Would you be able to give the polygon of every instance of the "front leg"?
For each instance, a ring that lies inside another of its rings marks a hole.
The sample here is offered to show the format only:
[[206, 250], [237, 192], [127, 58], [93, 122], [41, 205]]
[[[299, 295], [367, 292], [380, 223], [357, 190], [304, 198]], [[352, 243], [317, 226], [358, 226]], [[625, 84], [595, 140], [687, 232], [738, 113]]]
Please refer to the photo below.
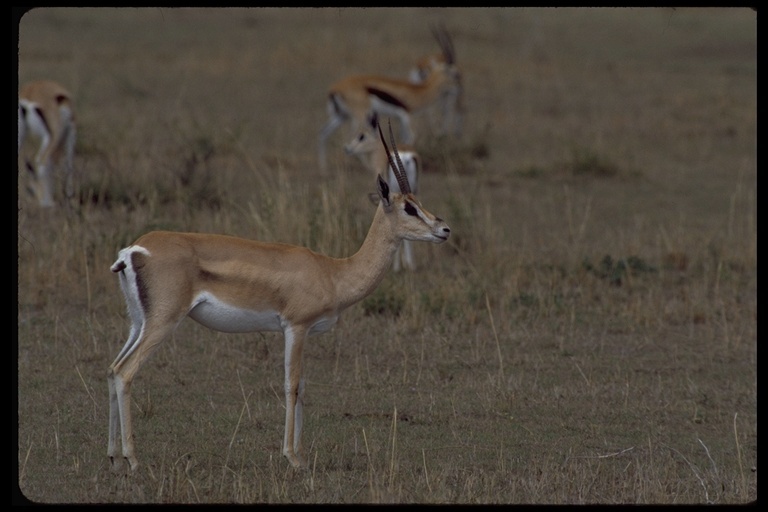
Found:
[[65, 146], [65, 184], [64, 188], [65, 196], [68, 199], [72, 198], [75, 194], [74, 185], [74, 166], [73, 162], [74, 158], [74, 152], [76, 141], [76, 129], [74, 125], [71, 125], [68, 129], [64, 140]]
[[402, 131], [401, 136], [405, 144], [413, 144], [415, 137], [411, 125], [411, 121], [410, 116], [406, 111], [401, 111], [396, 114], [400, 121]]
[[294, 436], [293, 440], [294, 454], [302, 461], [301, 465], [306, 466], [307, 464], [305, 460], [302, 439], [303, 415], [303, 402], [305, 383], [303, 376], [299, 381], [298, 391], [296, 395], [296, 402], [294, 406]]
[[295, 468], [304, 468], [308, 465], [304, 456], [301, 438], [302, 433], [304, 384], [303, 377], [303, 344], [307, 334], [307, 329], [287, 326], [284, 328], [285, 344], [285, 389], [286, 413], [283, 454]]
[[46, 208], [54, 206], [52, 183], [53, 178], [52, 173], [51, 162], [46, 160], [36, 162], [36, 166], [33, 170], [33, 176], [30, 188], [28, 188], [36, 198], [41, 206]]
[[413, 247], [410, 240], [403, 240], [402, 245], [402, 249], [404, 261], [404, 266], [409, 270], [413, 271], [416, 267], [414, 260], [413, 253]]

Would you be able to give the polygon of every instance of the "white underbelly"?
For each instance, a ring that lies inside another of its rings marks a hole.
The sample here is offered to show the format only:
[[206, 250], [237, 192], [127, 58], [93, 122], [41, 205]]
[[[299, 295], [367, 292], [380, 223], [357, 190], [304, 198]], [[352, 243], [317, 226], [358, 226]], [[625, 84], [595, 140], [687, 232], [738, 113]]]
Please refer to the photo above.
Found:
[[387, 116], [397, 117], [401, 116], [404, 112], [403, 108], [398, 105], [390, 103], [383, 99], [373, 95], [371, 98], [371, 110], [377, 112], [382, 115]]
[[235, 307], [225, 303], [210, 295], [201, 299], [190, 311], [188, 316], [203, 325], [211, 329], [223, 332], [234, 333], [265, 331], [282, 331], [281, 319], [279, 313], [271, 310], [259, 311]]

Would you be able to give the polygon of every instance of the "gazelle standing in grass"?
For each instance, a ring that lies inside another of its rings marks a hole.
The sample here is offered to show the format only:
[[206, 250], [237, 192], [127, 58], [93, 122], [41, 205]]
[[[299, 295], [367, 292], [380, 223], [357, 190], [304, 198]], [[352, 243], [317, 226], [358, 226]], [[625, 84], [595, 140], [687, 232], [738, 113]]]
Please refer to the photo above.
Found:
[[421, 110], [441, 99], [448, 98], [459, 98], [461, 94], [461, 77], [455, 62], [455, 55], [452, 43], [446, 32], [435, 30], [435, 36], [442, 50], [443, 59], [434, 63], [432, 70], [423, 82], [417, 83], [404, 79], [375, 75], [351, 75], [336, 82], [329, 88], [327, 106], [328, 120], [319, 134], [319, 162], [321, 170], [326, 171], [326, 150], [328, 138], [345, 122], [352, 122], [352, 133], [358, 133], [366, 122], [366, 117], [373, 112], [383, 115], [399, 118], [402, 141], [407, 144], [413, 144], [415, 138], [411, 125], [411, 114]]
[[[399, 190], [398, 177], [394, 167], [390, 166], [387, 149], [380, 141], [378, 133], [378, 116], [375, 112], [368, 117], [368, 122], [365, 128], [349, 142], [344, 147], [346, 153], [358, 158], [368, 170], [372, 171], [374, 175], [382, 174], [387, 176], [388, 185], [395, 190]], [[419, 194], [420, 157], [413, 147], [400, 145], [397, 150], [410, 190], [415, 194]], [[400, 271], [401, 266], [409, 270], [415, 270], [415, 263], [413, 257], [413, 249], [410, 241], [404, 239], [402, 243], [398, 248], [394, 258], [393, 267], [394, 272]]]
[[54, 81], [46, 80], [40, 80], [27, 83], [20, 88], [18, 103], [18, 149], [19, 155], [27, 133], [41, 140], [34, 162], [34, 166], [25, 159], [25, 166], [31, 172], [32, 180], [28, 189], [42, 207], [54, 207], [54, 171], [61, 164], [63, 159], [65, 175], [64, 193], [67, 198], [74, 196], [73, 171], [73, 161], [76, 137], [75, 113], [72, 97], [64, 87]]
[[[391, 265], [394, 254], [403, 239], [444, 243], [451, 233], [446, 223], [423, 208], [411, 191], [400, 163], [396, 174], [402, 194], [395, 192], [381, 176], [377, 176], [378, 205], [367, 236], [357, 252], [348, 258], [332, 258], [302, 247], [278, 243], [268, 243], [215, 234], [150, 232], [122, 250], [111, 268], [118, 276], [132, 322], [129, 337], [107, 372], [109, 395], [109, 430], [108, 455], [115, 469], [121, 465], [121, 455], [134, 470], [138, 464], [134, 448], [131, 414], [131, 386], [138, 369], [187, 315], [210, 329], [226, 332], [278, 331], [284, 334], [285, 405], [286, 409], [283, 454], [294, 467], [306, 467], [307, 462], [302, 445], [302, 428], [304, 385], [303, 372], [303, 348], [308, 335], [329, 331], [342, 312], [374, 291]], [[394, 157], [387, 150], [392, 168], [399, 159], [390, 125]], [[382, 144], [386, 144], [379, 129]]]

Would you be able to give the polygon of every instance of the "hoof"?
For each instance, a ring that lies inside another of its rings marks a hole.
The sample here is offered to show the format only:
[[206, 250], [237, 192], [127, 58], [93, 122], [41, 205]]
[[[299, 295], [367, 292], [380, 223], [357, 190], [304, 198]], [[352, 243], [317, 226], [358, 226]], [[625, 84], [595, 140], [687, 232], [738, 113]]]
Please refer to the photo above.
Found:
[[292, 452], [291, 454], [284, 454], [290, 463], [293, 468], [298, 469], [307, 469], [308, 465], [307, 461], [301, 456]]
[[122, 458], [116, 458], [112, 456], [109, 456], [110, 466], [111, 471], [115, 472], [119, 472], [122, 468], [123, 464], [122, 463]]

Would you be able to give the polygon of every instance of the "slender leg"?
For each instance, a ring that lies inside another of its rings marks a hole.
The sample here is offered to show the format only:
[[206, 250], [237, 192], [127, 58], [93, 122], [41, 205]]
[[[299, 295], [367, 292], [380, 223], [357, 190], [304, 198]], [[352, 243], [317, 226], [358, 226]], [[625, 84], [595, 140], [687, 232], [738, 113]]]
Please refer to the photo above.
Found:
[[132, 379], [125, 379], [118, 374], [114, 379], [113, 384], [117, 397], [117, 404], [120, 418], [121, 438], [123, 458], [129, 463], [131, 470], [135, 470], [138, 466], [138, 461], [135, 455], [135, 448], [133, 443], [132, 422], [130, 406], [130, 394]]
[[66, 166], [65, 171], [65, 185], [64, 189], [65, 195], [68, 199], [74, 197], [74, 168], [73, 164], [75, 143], [76, 143], [76, 127], [71, 124], [67, 130], [65, 141], [65, 162]]
[[462, 131], [463, 117], [463, 109], [461, 88], [459, 87], [453, 94], [451, 97], [451, 102], [450, 109], [452, 120], [454, 136], [460, 136]]
[[120, 414], [118, 398], [118, 393], [115, 384], [115, 379], [114, 368], [135, 343], [142, 325], [133, 323], [129, 337], [115, 360], [110, 367], [107, 373], [107, 378], [109, 393], [109, 430], [108, 455], [111, 465], [114, 470], [118, 470], [122, 465], [122, 461], [119, 456], [122, 440], [118, 441], [121, 429], [120, 424]]
[[[110, 442], [108, 453], [113, 462], [116, 455], [116, 440], [112, 435], [117, 432], [114, 423], [114, 410], [118, 411], [122, 448], [122, 456], [130, 465], [131, 470], [135, 470], [139, 464], [135, 454], [132, 426], [131, 403], [131, 387], [133, 379], [142, 365], [156, 349], [172, 332], [179, 321], [164, 321], [158, 320], [158, 322], [146, 322], [133, 346], [123, 350], [118, 358], [110, 367], [108, 371], [108, 381], [110, 392]], [[119, 467], [119, 464], [113, 463], [113, 467]]]
[[35, 171], [34, 183], [36, 196], [41, 206], [46, 208], [54, 206], [52, 187], [51, 188], [52, 175], [50, 161], [42, 161], [37, 164]]
[[35, 163], [33, 185], [38, 201], [42, 207], [53, 207], [53, 196], [51, 187], [52, 173], [51, 167], [52, 163], [51, 155], [52, 153], [52, 138], [50, 134], [46, 132], [41, 136], [41, 144], [35, 159]]
[[122, 465], [121, 460], [118, 456], [118, 440], [120, 425], [119, 409], [117, 397], [117, 392], [115, 388], [114, 377], [111, 368], [108, 372], [107, 378], [109, 393], [109, 429], [108, 452], [108, 456], [112, 470], [118, 470]]
[[404, 143], [409, 144], [413, 144], [414, 140], [414, 134], [411, 127], [410, 117], [408, 113], [404, 112], [400, 112], [398, 116], [400, 120], [402, 131], [402, 138]]
[[283, 454], [295, 468], [307, 468], [307, 462], [303, 455], [301, 436], [303, 416], [303, 400], [304, 386], [302, 374], [303, 358], [303, 346], [307, 333], [306, 328], [287, 326], [284, 328], [285, 344], [285, 384], [286, 416], [283, 449]]
[[404, 266], [409, 270], [415, 270], [415, 263], [413, 257], [413, 246], [411, 245], [411, 241], [407, 240], [403, 240], [402, 248], [404, 255]]
[[299, 381], [299, 384], [296, 404], [294, 408], [295, 413], [294, 432], [294, 453], [298, 454], [303, 460], [302, 426], [303, 428], [303, 403], [305, 384], [303, 376]]
[[398, 245], [396, 250], [393, 262], [393, 266], [392, 268], [394, 272], [399, 272], [401, 269], [402, 250], [404, 241]]

